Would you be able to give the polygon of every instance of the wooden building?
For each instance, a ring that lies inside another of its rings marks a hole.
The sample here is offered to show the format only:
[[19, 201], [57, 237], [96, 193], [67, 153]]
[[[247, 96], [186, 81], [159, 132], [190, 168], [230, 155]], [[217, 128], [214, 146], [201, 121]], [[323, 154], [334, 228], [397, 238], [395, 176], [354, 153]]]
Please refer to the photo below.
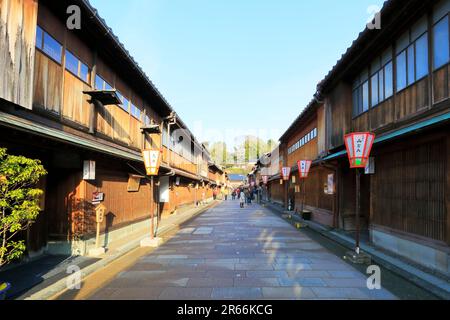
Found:
[[[409, 1], [391, 0], [386, 1], [381, 12], [381, 29], [365, 29], [319, 85], [316, 98], [281, 138], [282, 164], [291, 167], [295, 173], [297, 160], [308, 158], [314, 161], [310, 177], [307, 181], [307, 206], [314, 212], [313, 217], [323, 223], [347, 230], [354, 230], [356, 198], [355, 185], [355, 170], [350, 170], [343, 137], [346, 133], [371, 131], [377, 135], [371, 155], [374, 160], [374, 173], [362, 175], [361, 214], [363, 230], [374, 244], [446, 275], [450, 274], [450, 86], [449, 78], [450, 66], [449, 22], [450, 1], [414, 0]], [[289, 197], [294, 197], [298, 207], [298, 199], [295, 193], [295, 184], [291, 182], [283, 191], [282, 202], [286, 207]], [[315, 128], [314, 139], [305, 145], [301, 139]], [[334, 191], [334, 196], [326, 191]], [[327, 179], [333, 173], [333, 179]]]
[[[26, 236], [29, 257], [47, 252], [85, 255], [94, 244], [95, 224], [95, 206], [100, 202], [106, 206], [108, 213], [102, 225], [102, 240], [106, 246], [117, 240], [127, 239], [150, 232], [150, 216], [152, 211], [158, 215], [170, 213], [198, 203], [199, 193], [206, 199], [212, 197], [207, 188], [208, 183], [216, 183], [217, 177], [211, 179], [209, 172], [210, 157], [207, 150], [196, 139], [106, 24], [88, 2], [83, 0], [1, 0], [0, 8], [0, 146], [8, 148], [9, 152], [41, 160], [49, 174], [40, 184], [45, 193], [41, 215]], [[141, 153], [146, 148], [160, 149], [163, 156], [162, 167], [152, 189], [146, 176]], [[75, 4], [81, 11], [81, 29], [69, 29], [66, 24], [68, 17], [67, 8]]]

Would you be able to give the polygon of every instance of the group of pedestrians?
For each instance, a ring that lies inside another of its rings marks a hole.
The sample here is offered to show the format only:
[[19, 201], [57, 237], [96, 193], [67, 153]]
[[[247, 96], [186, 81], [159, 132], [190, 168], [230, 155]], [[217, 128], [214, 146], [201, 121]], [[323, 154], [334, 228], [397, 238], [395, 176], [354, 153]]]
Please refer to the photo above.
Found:
[[255, 199], [255, 195], [257, 191], [255, 188], [237, 188], [239, 189], [235, 189], [232, 193], [232, 199], [234, 200], [238, 199], [240, 203], [240, 207], [243, 208], [245, 207], [245, 204], [250, 205], [251, 205], [253, 200]]

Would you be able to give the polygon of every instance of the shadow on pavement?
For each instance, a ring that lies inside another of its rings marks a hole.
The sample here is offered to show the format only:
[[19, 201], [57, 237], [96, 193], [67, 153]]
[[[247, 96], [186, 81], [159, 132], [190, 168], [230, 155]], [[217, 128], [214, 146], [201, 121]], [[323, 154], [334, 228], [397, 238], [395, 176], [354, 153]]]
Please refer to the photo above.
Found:
[[45, 288], [65, 277], [68, 275], [67, 268], [75, 265], [82, 269], [87, 266], [98, 261], [98, 259], [83, 257], [74, 257], [62, 255], [48, 255], [36, 260], [4, 271], [0, 271], [0, 277], [1, 281], [5, 281], [12, 284], [11, 290], [7, 293], [7, 299], [21, 299]]

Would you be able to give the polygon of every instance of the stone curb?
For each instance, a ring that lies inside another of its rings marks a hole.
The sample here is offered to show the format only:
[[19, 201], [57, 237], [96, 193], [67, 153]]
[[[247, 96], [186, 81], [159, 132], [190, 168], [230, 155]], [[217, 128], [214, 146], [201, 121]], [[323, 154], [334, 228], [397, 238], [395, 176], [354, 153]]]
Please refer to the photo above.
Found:
[[[375, 248], [362, 244], [361, 248], [366, 252], [372, 256], [372, 260], [390, 271], [424, 289], [432, 293], [442, 299], [449, 300], [450, 298], [449, 284], [444, 280], [424, 272], [416, 268], [401, 261], [392, 261], [397, 259], [381, 252], [378, 252]], [[332, 228], [327, 228], [313, 222], [304, 220], [290, 212], [294, 221], [306, 224], [310, 229], [335, 242], [351, 250], [354, 250], [354, 243], [342, 236], [335, 233]], [[280, 215], [287, 213], [283, 208], [278, 208], [270, 203], [265, 203], [266, 207], [267, 208], [278, 215]]]
[[[82, 269], [82, 279], [92, 274], [98, 270], [108, 265], [117, 259], [138, 248], [141, 240], [148, 236], [143, 236], [119, 248], [122, 249], [116, 253]], [[22, 296], [17, 299], [19, 300], [47, 300], [65, 291], [67, 287], [66, 283], [70, 275], [68, 275], [45, 288], [29, 296]], [[199, 209], [193, 210], [192, 214], [190, 213], [183, 217], [178, 221], [165, 226], [160, 226], [159, 235], [162, 236], [168, 234], [179, 226], [196, 217], [204, 213], [208, 210], [216, 206], [218, 202], [213, 202], [204, 207]]]

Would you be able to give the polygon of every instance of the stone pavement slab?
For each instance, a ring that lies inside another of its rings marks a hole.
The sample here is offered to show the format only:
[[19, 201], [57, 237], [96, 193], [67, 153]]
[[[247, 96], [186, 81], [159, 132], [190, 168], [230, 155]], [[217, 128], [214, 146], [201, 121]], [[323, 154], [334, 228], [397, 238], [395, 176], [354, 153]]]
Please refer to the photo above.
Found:
[[270, 211], [255, 204], [240, 210], [238, 201], [228, 201], [210, 210], [183, 226], [175, 236], [150, 254], [142, 258], [133, 266], [120, 274], [110, 283], [96, 292], [90, 299], [132, 299], [145, 300], [149, 299], [188, 300], [222, 299], [395, 299], [394, 295], [384, 289], [373, 291], [367, 289], [365, 276], [341, 258], [336, 256], [310, 237], [275, 215]]

